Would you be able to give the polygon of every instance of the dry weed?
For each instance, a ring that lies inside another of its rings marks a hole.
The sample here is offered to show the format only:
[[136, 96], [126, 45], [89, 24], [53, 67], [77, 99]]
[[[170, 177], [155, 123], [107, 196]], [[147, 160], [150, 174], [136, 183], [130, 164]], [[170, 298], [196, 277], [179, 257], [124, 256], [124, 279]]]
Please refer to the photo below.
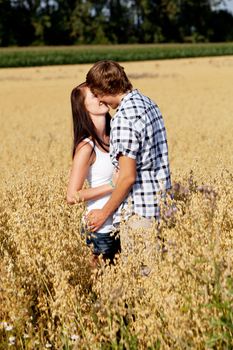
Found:
[[[233, 206], [232, 141], [232, 123], [231, 102], [221, 104], [227, 95], [223, 83], [232, 70], [233, 59], [216, 59], [221, 65], [213, 65], [214, 59], [190, 60], [179, 62], [140, 63], [141, 71], [137, 79], [139, 87], [145, 86], [145, 94], [156, 83], [157, 88], [155, 100], [161, 100], [169, 135], [173, 186], [172, 193], [161, 205], [162, 219], [158, 228], [155, 224], [153, 234], [143, 233], [154, 249], [150, 263], [153, 268], [147, 277], [141, 274], [142, 243], [139, 239], [133, 253], [126, 262], [119, 256], [114, 266], [102, 263], [94, 272], [89, 265], [91, 253], [80, 234], [80, 228], [83, 205], [68, 206], [65, 197], [70, 159], [71, 128], [68, 91], [81, 80], [89, 67], [82, 66], [78, 75], [73, 74], [77, 67], [56, 67], [1, 71], [6, 83], [0, 94], [2, 110], [1, 118], [0, 243], [0, 349], [24, 349], [28, 350], [55, 349], [140, 349], [233, 349], [233, 280], [232, 276]], [[126, 67], [132, 77], [138, 74], [138, 62]], [[200, 81], [200, 74], [204, 76], [207, 68], [216, 74]], [[218, 94], [218, 100], [208, 115], [205, 100], [210, 107]], [[207, 90], [217, 80], [218, 91]], [[152, 72], [153, 67], [159, 70], [159, 76]], [[224, 111], [219, 122], [219, 110]], [[7, 82], [7, 76], [16, 77]], [[195, 100], [191, 87], [195, 89]], [[147, 83], [141, 78], [146, 75]], [[13, 88], [14, 101], [11, 94]], [[197, 113], [194, 107], [198, 105]]]

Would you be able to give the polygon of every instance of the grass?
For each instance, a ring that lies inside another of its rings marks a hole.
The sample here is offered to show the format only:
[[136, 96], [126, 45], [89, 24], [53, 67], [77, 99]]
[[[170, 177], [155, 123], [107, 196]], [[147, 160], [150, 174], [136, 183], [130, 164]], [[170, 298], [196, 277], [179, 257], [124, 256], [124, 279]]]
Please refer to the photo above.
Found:
[[194, 57], [233, 55], [233, 43], [223, 43], [213, 44], [207, 43], [209, 44], [158, 44], [136, 45], [92, 46], [43, 47], [13, 48], [0, 48], [0, 68], [13, 67], [23, 67], [42, 66], [53, 65], [76, 64], [92, 63], [104, 59], [109, 59], [117, 61], [137, 61], [163, 59], [168, 59]]
[[[149, 277], [140, 276], [140, 265], [144, 260], [143, 243], [138, 240], [131, 258], [126, 265], [120, 258], [115, 266], [101, 266], [94, 272], [89, 268], [90, 252], [80, 234], [83, 205], [68, 206], [65, 201], [67, 182], [71, 159], [69, 144], [72, 140], [69, 92], [77, 81], [82, 79], [87, 67], [79, 66], [54, 69], [50, 68], [23, 70], [12, 69], [1, 70], [0, 119], [1, 157], [0, 198], [0, 350], [182, 350], [233, 349], [233, 264], [232, 253], [233, 231], [233, 164], [229, 156], [233, 147], [232, 130], [233, 126], [232, 79], [232, 56], [227, 59], [187, 60], [168, 62], [127, 64], [130, 74], [144, 74], [146, 78], [136, 81], [140, 88], [163, 106], [169, 138], [173, 187], [173, 201], [170, 197], [161, 207], [162, 219], [159, 232], [156, 227], [152, 238], [145, 232], [148, 241], [156, 248], [150, 262], [153, 269]], [[147, 74], [154, 68], [159, 72], [157, 79], [147, 79]], [[182, 74], [173, 76], [174, 71], [180, 73], [182, 68]]]

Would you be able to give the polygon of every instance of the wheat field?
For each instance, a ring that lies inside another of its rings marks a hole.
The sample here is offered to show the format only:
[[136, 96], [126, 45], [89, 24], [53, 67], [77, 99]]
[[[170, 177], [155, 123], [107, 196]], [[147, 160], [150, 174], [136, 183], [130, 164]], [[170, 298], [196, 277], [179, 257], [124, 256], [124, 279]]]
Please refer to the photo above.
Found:
[[0, 349], [182, 349], [232, 349], [233, 345], [233, 265], [232, 256], [233, 222], [233, 57], [204, 58], [122, 63], [134, 86], [158, 104], [164, 117], [168, 139], [174, 199], [162, 204], [162, 221], [159, 230], [155, 227], [153, 236], [148, 238], [156, 247], [152, 260], [153, 270], [147, 278], [139, 274], [142, 249], [140, 241], [126, 266], [119, 257], [115, 265], [107, 266], [102, 262], [97, 270], [91, 270], [89, 262], [91, 253], [80, 235], [80, 220], [84, 209], [82, 205], [68, 206], [65, 200], [68, 174], [71, 163], [72, 131], [70, 101], [71, 89], [83, 81], [90, 65], [83, 65], [9, 69], [0, 69], [0, 140], [1, 195], [0, 204]]

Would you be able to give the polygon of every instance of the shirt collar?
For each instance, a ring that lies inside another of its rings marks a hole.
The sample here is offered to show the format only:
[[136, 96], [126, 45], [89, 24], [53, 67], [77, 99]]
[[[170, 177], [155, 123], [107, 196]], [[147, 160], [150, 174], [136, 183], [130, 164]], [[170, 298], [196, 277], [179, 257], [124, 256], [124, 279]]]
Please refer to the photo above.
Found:
[[134, 94], [138, 93], [138, 90], [136, 89], [134, 89], [132, 90], [125, 95], [121, 100], [121, 101], [116, 110], [116, 113], [119, 111], [123, 103], [124, 103], [130, 99]]

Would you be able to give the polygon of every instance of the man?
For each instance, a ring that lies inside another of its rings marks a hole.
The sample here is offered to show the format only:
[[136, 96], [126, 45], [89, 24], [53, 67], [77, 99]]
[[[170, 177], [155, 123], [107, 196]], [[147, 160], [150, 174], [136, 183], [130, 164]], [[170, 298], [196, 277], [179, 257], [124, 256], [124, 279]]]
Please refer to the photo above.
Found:
[[[114, 61], [99, 61], [91, 68], [86, 77], [86, 81], [91, 90], [99, 99], [102, 102], [117, 110], [111, 121], [110, 152], [111, 159], [113, 164], [120, 169], [117, 184], [110, 199], [101, 210], [94, 210], [89, 213], [88, 218], [88, 222], [93, 232], [97, 231], [110, 215], [114, 214], [114, 220], [113, 222], [116, 226], [125, 219], [133, 218], [131, 227], [139, 228], [139, 226], [146, 228], [151, 227], [154, 218], [159, 219], [159, 203], [158, 194], [166, 192], [171, 186], [166, 133], [162, 116], [158, 106], [147, 97], [141, 94], [137, 89], [133, 89], [132, 85], [124, 71], [124, 68]], [[126, 238], [121, 236], [121, 241], [123, 245]], [[139, 225], [136, 223], [139, 219]]]

